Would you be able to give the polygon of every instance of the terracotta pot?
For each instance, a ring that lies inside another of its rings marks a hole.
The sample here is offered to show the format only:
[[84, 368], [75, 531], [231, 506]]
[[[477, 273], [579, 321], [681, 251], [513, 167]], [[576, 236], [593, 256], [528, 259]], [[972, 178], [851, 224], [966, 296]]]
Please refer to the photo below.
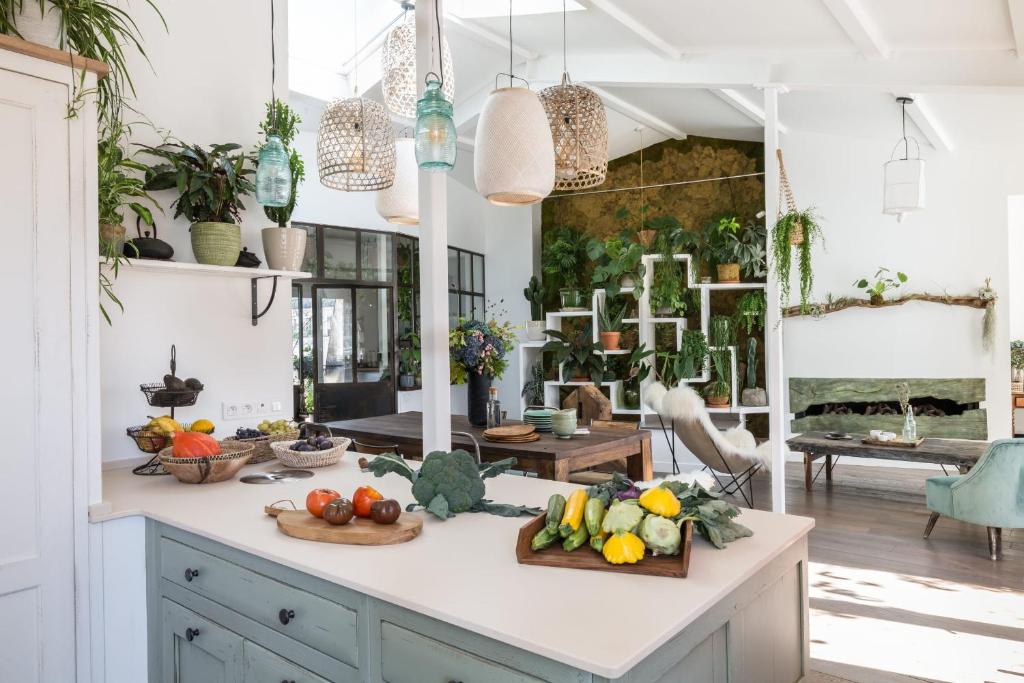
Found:
[[599, 334], [600, 342], [606, 351], [620, 350], [621, 332], [600, 332]]
[[647, 229], [637, 231], [637, 238], [639, 243], [646, 249], [650, 247], [657, 233], [657, 230]]
[[126, 228], [122, 225], [99, 223], [99, 240], [100, 254], [103, 255], [109, 250], [111, 253], [118, 254], [122, 251], [126, 235]]
[[709, 407], [717, 407], [715, 408], [729, 407], [730, 403], [730, 397], [727, 395], [723, 396], [709, 396], [705, 397], [706, 402]]
[[306, 229], [287, 227], [269, 227], [262, 230], [262, 240], [268, 268], [272, 270], [299, 271], [304, 260], [307, 237]]
[[740, 283], [740, 271], [739, 264], [735, 263], [729, 263], [727, 264], [718, 264], [717, 267], [718, 283]]
[[884, 302], [884, 296], [877, 294], [872, 294], [870, 297], [870, 304], [874, 306], [881, 306]]

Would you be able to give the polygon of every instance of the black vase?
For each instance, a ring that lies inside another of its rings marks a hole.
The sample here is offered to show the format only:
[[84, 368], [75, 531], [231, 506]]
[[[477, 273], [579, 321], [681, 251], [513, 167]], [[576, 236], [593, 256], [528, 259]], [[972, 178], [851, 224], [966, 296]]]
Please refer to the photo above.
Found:
[[492, 380], [492, 376], [485, 374], [478, 374], [470, 371], [468, 382], [468, 418], [471, 425], [480, 427], [487, 425], [487, 404], [489, 396], [489, 390]]

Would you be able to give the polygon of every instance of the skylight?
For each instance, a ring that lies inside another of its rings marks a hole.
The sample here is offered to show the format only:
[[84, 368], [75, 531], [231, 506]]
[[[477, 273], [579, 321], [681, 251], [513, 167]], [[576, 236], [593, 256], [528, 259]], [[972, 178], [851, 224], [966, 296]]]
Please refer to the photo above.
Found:
[[[508, 16], [509, 10], [509, 0], [448, 0], [445, 4], [447, 12], [464, 19], [498, 17]], [[516, 0], [512, 5], [512, 15], [517, 16], [550, 13], [560, 13], [562, 9], [562, 0]], [[566, 0], [565, 5], [567, 11], [576, 11], [586, 9], [574, 0]]]

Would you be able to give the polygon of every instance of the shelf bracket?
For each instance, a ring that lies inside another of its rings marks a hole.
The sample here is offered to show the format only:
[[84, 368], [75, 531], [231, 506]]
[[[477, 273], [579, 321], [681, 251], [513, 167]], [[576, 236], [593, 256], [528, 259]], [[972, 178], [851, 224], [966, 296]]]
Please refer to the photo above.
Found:
[[[275, 275], [273, 276], [255, 277], [251, 279], [251, 304], [252, 326], [257, 326], [259, 318], [263, 317], [269, 310], [273, 304], [275, 299], [279, 276]], [[266, 279], [271, 277], [273, 281], [272, 289], [269, 300], [261, 312], [258, 309], [258, 304], [257, 300], [258, 296], [257, 282], [262, 279]]]

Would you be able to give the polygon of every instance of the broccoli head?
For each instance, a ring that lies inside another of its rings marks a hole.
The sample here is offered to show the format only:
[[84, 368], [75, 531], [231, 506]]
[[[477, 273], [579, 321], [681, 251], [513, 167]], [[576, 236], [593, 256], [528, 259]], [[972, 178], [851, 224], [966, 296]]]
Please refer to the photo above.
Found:
[[428, 454], [424, 460], [412, 487], [412, 493], [418, 503], [433, 513], [443, 518], [472, 509], [484, 496], [485, 486], [474, 458], [462, 449], [449, 452], [435, 451]]

